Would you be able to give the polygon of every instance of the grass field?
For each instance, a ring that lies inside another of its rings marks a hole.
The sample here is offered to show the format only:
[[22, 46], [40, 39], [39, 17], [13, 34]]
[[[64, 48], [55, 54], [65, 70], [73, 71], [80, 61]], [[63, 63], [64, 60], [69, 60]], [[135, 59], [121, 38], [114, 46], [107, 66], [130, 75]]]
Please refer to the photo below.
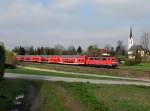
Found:
[[123, 69], [137, 70], [146, 70], [150, 71], [150, 63], [141, 63], [136, 65], [130, 66], [124, 65], [120, 65], [120, 68]]
[[112, 85], [97, 85], [78, 83], [73, 83], [55, 82], [44, 82], [41, 88], [39, 95], [39, 100], [38, 111], [50, 111], [48, 110], [57, 111], [149, 111], [150, 109], [150, 88], [148, 87], [136, 86], [132, 86]]
[[[27, 87], [27, 85], [31, 84], [36, 87], [37, 91], [36, 102], [36, 107], [37, 111], [149, 111], [150, 109], [150, 87], [138, 86], [113, 85], [98, 85], [87, 83], [72, 83], [58, 82], [36, 81], [32, 81], [18, 80], [4, 79], [6, 80], [0, 82], [1, 89], [0, 94], [0, 111], [7, 111], [9, 106], [11, 106], [11, 104], [15, 96], [19, 93], [25, 90], [25, 87]], [[35, 100], [30, 100], [33, 101]]]

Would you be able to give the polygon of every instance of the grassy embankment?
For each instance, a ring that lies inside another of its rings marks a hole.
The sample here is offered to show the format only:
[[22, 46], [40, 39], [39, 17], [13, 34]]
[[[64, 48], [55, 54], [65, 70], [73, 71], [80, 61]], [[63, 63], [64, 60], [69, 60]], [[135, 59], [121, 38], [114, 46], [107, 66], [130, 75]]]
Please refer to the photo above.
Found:
[[[92, 77], [93, 74], [102, 75], [112, 76], [125, 77], [143, 78], [147, 78], [150, 79], [149, 75], [150, 71], [150, 63], [142, 63], [138, 65], [132, 66], [120, 65], [118, 69], [114, 69], [100, 68], [93, 67], [75, 66], [66, 65], [52, 64], [37, 64], [25, 63], [21, 63], [21, 65], [29, 67], [41, 68], [42, 69], [54, 70], [68, 72], [72, 72], [85, 74], [89, 74], [92, 76], [82, 75], [83, 76], [75, 75], [71, 75], [73, 74], [69, 75], [64, 73], [55, 74], [57, 73], [52, 72], [46, 73], [48, 74], [42, 73], [45, 75], [53, 75], [72, 77], [94, 78], [96, 77]], [[16, 69], [16, 71], [14, 70], [7, 70], [7, 72], [16, 72], [14, 73], [24, 72], [22, 73], [27, 72], [24, 69]], [[34, 72], [33, 74], [35, 74]], [[38, 72], [37, 74], [39, 74]], [[24, 71], [21, 71], [22, 70]]]
[[135, 70], [145, 70], [150, 71], [150, 63], [141, 63], [136, 65], [130, 66], [124, 65], [120, 65], [121, 70], [122, 69]]
[[23, 93], [25, 90], [25, 82], [21, 81], [23, 80], [18, 80], [4, 79], [5, 80], [0, 80], [0, 111], [8, 111], [8, 110], [12, 105], [13, 101], [17, 95]]
[[113, 72], [112, 74], [111, 69], [103, 68], [95, 67], [81, 66], [68, 65], [54, 64], [38, 64], [34, 63], [36, 64], [32, 63], [34, 64], [30, 63], [24, 62], [22, 63], [20, 63], [20, 65], [25, 66], [34, 67], [38, 68], [47, 69], [61, 71], [69, 72], [82, 73], [96, 74], [103, 75], [113, 75]]
[[[26, 66], [35, 67], [49, 69], [53, 69], [62, 71], [63, 69], [63, 71], [72, 72], [78, 72], [85, 73], [89, 73], [93, 72], [95, 74], [103, 74], [101, 73], [109, 75], [113, 75], [113, 72], [112, 74], [111, 70], [117, 70], [115, 69], [100, 68], [96, 67], [98, 68], [94, 67], [82, 66], [73, 66], [67, 65], [51, 64], [34, 64], [26, 63], [22, 63], [22, 65]], [[125, 65], [119, 65], [118, 68], [121, 69], [134, 70], [138, 70], [136, 71], [141, 70], [145, 70], [150, 71], [150, 63], [142, 63], [135, 65], [131, 66]], [[108, 73], [104, 73], [104, 71], [106, 71], [107, 69], [107, 72]], [[108, 72], [109, 70], [111, 71], [109, 72]], [[101, 71], [103, 72], [100, 72]]]
[[[30, 74], [35, 75], [40, 75], [51, 76], [66, 77], [78, 78], [93, 79], [111, 79], [111, 78], [99, 77], [95, 77], [91, 75], [89, 76], [83, 74], [83, 75], [69, 74], [64, 73], [66, 72], [62, 73], [51, 72], [45, 71], [41, 71], [29, 69], [19, 68], [15, 68], [17, 69], [6, 69], [6, 72], [10, 73], [27, 74], [32, 75]], [[115, 78], [117, 79], [113, 78], [112, 78], [114, 80], [122, 80], [120, 79]]]
[[36, 100], [37, 98], [37, 111], [50, 111], [48, 110], [57, 111], [149, 111], [150, 107], [150, 87], [138, 86], [113, 85], [98, 85], [86, 83], [67, 83], [63, 82], [31, 81], [27, 81], [6, 79], [6, 80], [2, 82], [1, 80], [0, 84], [1, 88], [0, 97], [0, 110], [2, 111], [6, 111], [8, 106], [9, 106], [16, 95], [18, 93], [22, 92], [27, 84], [34, 84], [34, 86], [36, 86], [38, 93]]

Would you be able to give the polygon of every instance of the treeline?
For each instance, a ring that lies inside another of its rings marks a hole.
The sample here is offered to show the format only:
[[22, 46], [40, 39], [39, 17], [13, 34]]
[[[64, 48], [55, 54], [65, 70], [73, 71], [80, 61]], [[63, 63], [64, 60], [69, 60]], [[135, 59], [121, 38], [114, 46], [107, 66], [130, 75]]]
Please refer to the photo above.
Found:
[[76, 49], [74, 46], [70, 46], [67, 48], [65, 48], [65, 47], [61, 45], [57, 45], [52, 48], [50, 47], [40, 47], [34, 48], [33, 46], [29, 47], [17, 46], [13, 49], [13, 53], [14, 52], [19, 55], [74, 55], [81, 54], [79, 55], [83, 54], [91, 56], [98, 56], [104, 53], [108, 53], [113, 56], [125, 56], [127, 53], [125, 46], [124, 46], [122, 41], [118, 41], [117, 44], [117, 46], [115, 48], [109, 44], [108, 44], [103, 48], [102, 49], [97, 46], [99, 45], [93, 45], [87, 46], [89, 47], [85, 50], [80, 46], [79, 45]]
[[17, 46], [13, 49], [13, 53], [14, 52], [19, 55], [71, 55], [82, 54], [82, 50], [83, 51], [81, 47], [80, 46], [76, 49], [74, 46], [70, 46], [66, 49], [61, 45], [56, 45], [56, 46], [52, 48], [48, 47], [40, 47], [34, 48], [33, 46], [29, 47]]

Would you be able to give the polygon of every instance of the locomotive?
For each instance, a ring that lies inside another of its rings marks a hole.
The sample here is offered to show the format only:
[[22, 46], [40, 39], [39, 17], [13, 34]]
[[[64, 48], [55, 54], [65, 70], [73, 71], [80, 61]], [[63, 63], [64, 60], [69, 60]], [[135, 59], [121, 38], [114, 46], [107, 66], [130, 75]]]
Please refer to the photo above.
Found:
[[110, 68], [116, 68], [118, 66], [118, 62], [116, 58], [111, 56], [99, 56], [95, 57], [83, 55], [18, 55], [17, 57], [16, 55], [16, 60], [19, 61], [29, 62], [46, 63], [50, 63], [48, 64], [53, 63], [61, 64], [76, 65], [93, 66], [101, 67]]

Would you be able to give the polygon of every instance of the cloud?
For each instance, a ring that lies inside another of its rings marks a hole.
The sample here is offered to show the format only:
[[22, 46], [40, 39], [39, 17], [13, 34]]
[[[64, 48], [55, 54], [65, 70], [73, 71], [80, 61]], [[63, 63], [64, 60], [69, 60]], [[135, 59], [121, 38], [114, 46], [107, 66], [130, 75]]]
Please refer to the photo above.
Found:
[[128, 19], [132, 19], [143, 18], [141, 17], [145, 16], [149, 15], [150, 3], [150, 1], [146, 0], [139, 1], [135, 0], [90, 0], [91, 3], [99, 8], [99, 10], [105, 13], [105, 14], [110, 16], [111, 17], [119, 17], [127, 19], [128, 17]]
[[[68, 2], [64, 2], [63, 0], [56, 0], [53, 2], [48, 2], [47, 5], [45, 5], [41, 2], [35, 2], [32, 0], [15, 0], [12, 2], [3, 2], [3, 6], [0, 9], [1, 11], [0, 16], [1, 16], [0, 20], [0, 24], [4, 26], [7, 26], [8, 24], [8, 28], [10, 25], [23, 26], [30, 26], [30, 24], [35, 25], [33, 26], [40, 25], [46, 25], [47, 23], [54, 22], [65, 23], [63, 22], [69, 21], [70, 18], [69, 11], [71, 11], [77, 2], [74, 1], [76, 0], [68, 0]], [[5, 0], [7, 1], [9, 0]]]
[[91, 44], [97, 43], [101, 47], [108, 43], [115, 45], [117, 40], [123, 40], [126, 44], [129, 31], [129, 26], [133, 24], [138, 30], [136, 31], [141, 31], [143, 27], [143, 29], [149, 29], [150, 25], [148, 21], [150, 17], [149, 11], [150, 9], [150, 1], [146, 0], [139, 1], [135, 0], [0, 0], [0, 40], [5, 42], [8, 48], [12, 48], [16, 45], [36, 45], [34, 46], [43, 45], [48, 46], [58, 44], [62, 44], [66, 46], [74, 44], [75, 46], [80, 45], [85, 47]]

